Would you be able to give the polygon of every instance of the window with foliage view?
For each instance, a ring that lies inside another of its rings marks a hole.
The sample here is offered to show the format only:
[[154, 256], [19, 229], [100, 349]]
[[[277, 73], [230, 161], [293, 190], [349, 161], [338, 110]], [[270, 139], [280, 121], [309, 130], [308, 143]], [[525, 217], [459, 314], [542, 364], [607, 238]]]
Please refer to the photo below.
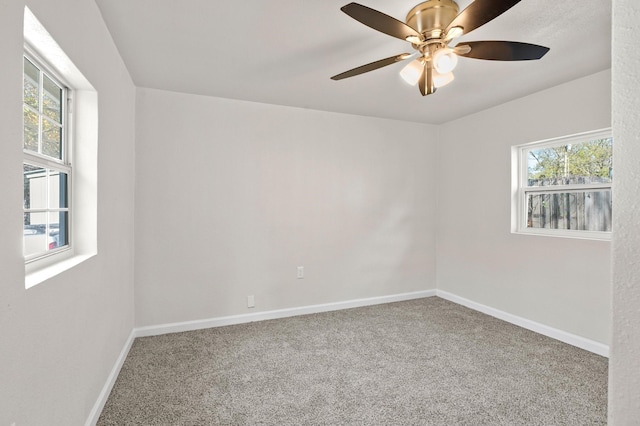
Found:
[[65, 85], [55, 78], [45, 65], [30, 55], [24, 56], [23, 105], [23, 117], [24, 123], [23, 146], [24, 218], [23, 222], [24, 254], [26, 260], [35, 259], [69, 246], [70, 200], [71, 167], [68, 147], [66, 106], [68, 93]]
[[519, 183], [518, 187], [519, 207], [519, 217], [518, 230], [522, 232], [583, 237], [606, 238], [612, 227], [612, 199], [611, 190], [613, 178], [613, 165], [612, 161], [613, 141], [610, 131], [600, 131], [519, 146]]

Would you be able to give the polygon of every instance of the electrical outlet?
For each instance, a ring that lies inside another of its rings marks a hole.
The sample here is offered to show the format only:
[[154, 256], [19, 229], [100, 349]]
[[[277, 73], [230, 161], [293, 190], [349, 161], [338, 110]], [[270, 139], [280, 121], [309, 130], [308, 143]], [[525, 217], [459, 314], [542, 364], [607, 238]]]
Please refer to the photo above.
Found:
[[297, 269], [297, 278], [299, 279], [303, 279], [304, 277], [304, 267], [302, 266], [298, 266]]
[[247, 296], [247, 306], [248, 308], [252, 308], [255, 307], [255, 300], [254, 295], [251, 295]]

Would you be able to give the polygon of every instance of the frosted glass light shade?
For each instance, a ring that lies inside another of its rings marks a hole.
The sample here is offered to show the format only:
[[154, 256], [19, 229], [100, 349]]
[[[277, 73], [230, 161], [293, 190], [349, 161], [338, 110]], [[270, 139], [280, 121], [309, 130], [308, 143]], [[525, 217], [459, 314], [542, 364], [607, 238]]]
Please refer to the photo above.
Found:
[[448, 84], [454, 80], [454, 75], [451, 71], [445, 74], [441, 74], [437, 72], [433, 72], [433, 79], [434, 85], [437, 89], [438, 88], [442, 87]]
[[416, 85], [420, 78], [424, 70], [424, 66], [422, 61], [419, 59], [417, 59], [412, 61], [408, 64], [401, 70], [400, 75], [404, 80], [406, 82], [411, 85]]
[[448, 48], [441, 48], [436, 51], [433, 55], [434, 68], [441, 74], [446, 74], [452, 71], [456, 67], [458, 60], [457, 56], [452, 49]]

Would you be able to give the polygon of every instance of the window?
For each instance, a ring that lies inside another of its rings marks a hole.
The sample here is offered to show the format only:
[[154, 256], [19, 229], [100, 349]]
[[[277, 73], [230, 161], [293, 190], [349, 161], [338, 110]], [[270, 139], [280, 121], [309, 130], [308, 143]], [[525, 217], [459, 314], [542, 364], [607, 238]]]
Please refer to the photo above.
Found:
[[611, 191], [613, 176], [612, 159], [613, 141], [610, 130], [603, 130], [522, 145], [514, 148], [514, 152], [517, 172], [514, 198], [515, 224], [515, 232], [548, 235], [598, 239], [609, 239], [612, 225], [612, 200]]
[[25, 260], [30, 261], [70, 247], [70, 187], [72, 179], [72, 170], [70, 158], [67, 106], [67, 100], [70, 94], [65, 85], [40, 61], [33, 55], [28, 53], [24, 57], [23, 109], [24, 124], [23, 143], [24, 220], [23, 227]]
[[97, 237], [98, 155], [98, 92], [29, 9], [25, 5], [23, 29], [25, 49], [24, 53], [23, 86], [23, 187], [24, 195], [23, 216], [23, 235], [25, 263], [25, 288], [30, 288], [66, 271], [96, 255], [98, 251]]

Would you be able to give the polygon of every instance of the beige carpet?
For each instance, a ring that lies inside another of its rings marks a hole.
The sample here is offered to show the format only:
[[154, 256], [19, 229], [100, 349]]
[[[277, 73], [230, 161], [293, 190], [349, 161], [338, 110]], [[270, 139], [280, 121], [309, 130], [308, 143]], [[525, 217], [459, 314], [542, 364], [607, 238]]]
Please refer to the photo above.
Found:
[[98, 425], [586, 425], [606, 424], [607, 384], [607, 359], [576, 348], [438, 298], [432, 298], [225, 327], [136, 339], [99, 420]]

